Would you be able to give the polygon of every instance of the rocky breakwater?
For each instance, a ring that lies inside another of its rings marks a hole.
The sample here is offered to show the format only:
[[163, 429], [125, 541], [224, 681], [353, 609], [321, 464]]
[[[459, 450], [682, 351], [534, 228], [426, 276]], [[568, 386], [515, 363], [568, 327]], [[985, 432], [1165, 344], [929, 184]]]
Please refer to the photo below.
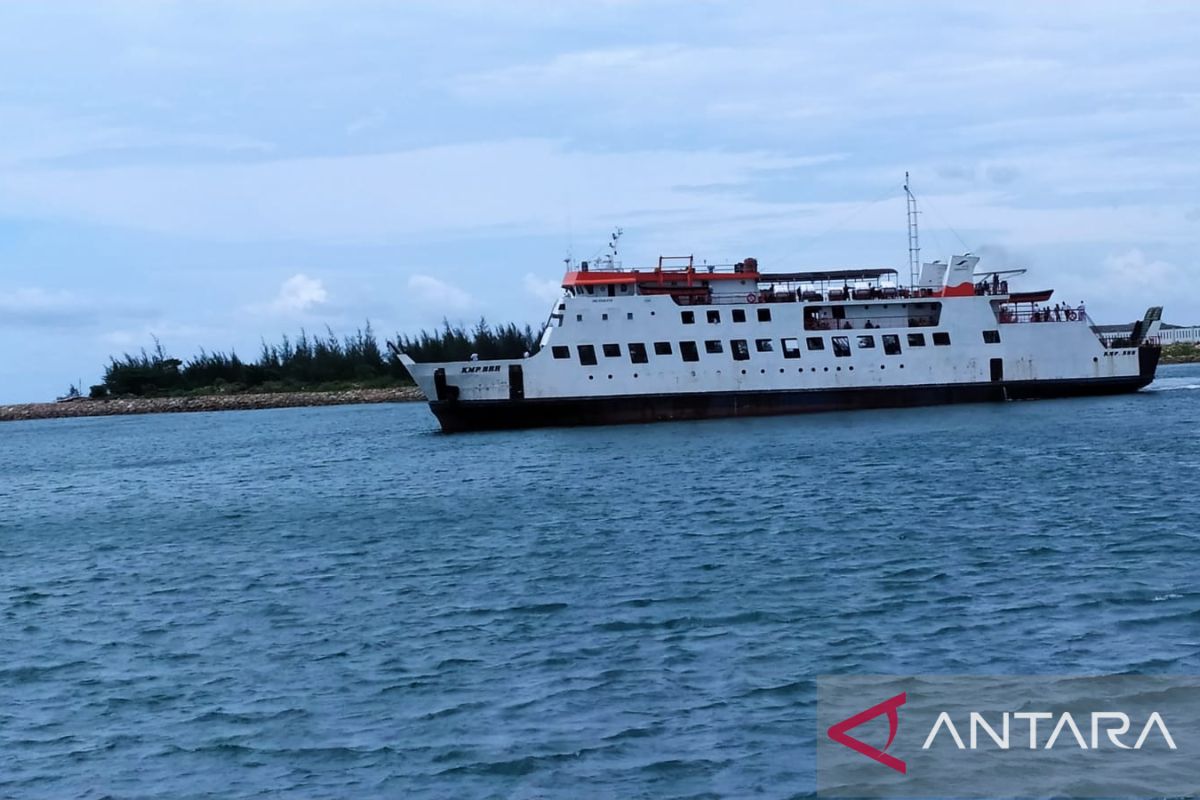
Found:
[[212, 395], [180, 397], [138, 398], [116, 398], [100, 400], [82, 399], [50, 403], [40, 403], [0, 406], [0, 421], [136, 414], [238, 410], [354, 404], [418, 401], [426, 399], [416, 386], [378, 389], [354, 389], [342, 391]]

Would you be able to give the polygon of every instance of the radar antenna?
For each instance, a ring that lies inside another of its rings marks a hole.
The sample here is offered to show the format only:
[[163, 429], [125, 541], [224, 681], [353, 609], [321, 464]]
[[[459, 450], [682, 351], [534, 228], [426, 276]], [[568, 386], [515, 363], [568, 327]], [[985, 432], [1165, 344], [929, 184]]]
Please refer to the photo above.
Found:
[[906, 170], [905, 177], [904, 190], [906, 194], [907, 220], [909, 252], [910, 286], [915, 287], [918, 281], [920, 268], [920, 251], [918, 229], [918, 212], [916, 199], [909, 186], [909, 174]]
[[619, 264], [618, 258], [619, 250], [619, 240], [623, 233], [622, 227], [616, 227], [611, 235], [610, 240], [607, 246], [609, 251], [604, 260], [610, 270], [614, 268], [614, 266]]

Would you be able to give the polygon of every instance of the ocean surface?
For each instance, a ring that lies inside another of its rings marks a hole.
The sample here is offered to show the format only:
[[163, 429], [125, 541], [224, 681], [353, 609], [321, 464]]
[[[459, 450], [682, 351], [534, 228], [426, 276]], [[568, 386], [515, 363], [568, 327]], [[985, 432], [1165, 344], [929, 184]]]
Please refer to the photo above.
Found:
[[1150, 391], [1119, 397], [605, 428], [441, 435], [425, 404], [55, 420], [0, 424], [0, 797], [29, 798], [640, 798], [809, 796], [814, 790], [815, 677], [824, 673], [1199, 673], [1200, 660], [1200, 365], [1164, 366]]

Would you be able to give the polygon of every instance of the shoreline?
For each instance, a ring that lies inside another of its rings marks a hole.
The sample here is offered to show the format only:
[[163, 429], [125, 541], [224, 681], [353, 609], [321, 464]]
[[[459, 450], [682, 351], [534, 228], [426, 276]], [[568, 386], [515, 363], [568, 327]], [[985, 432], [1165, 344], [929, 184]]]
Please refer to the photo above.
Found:
[[213, 395], [186, 397], [118, 398], [98, 400], [86, 399], [59, 402], [0, 405], [0, 422], [30, 420], [144, 414], [247, 410], [424, 401], [425, 397], [416, 386], [404, 387], [361, 389], [327, 392], [295, 392]]

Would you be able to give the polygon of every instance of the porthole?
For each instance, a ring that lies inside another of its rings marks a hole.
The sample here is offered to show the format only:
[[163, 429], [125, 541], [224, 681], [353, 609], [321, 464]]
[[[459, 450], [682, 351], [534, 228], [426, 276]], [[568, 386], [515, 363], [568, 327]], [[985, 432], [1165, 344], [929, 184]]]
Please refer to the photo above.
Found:
[[609, 380], [613, 379], [613, 375], [611, 374], [610, 374], [607, 376]]
[[779, 370], [780, 374], [783, 374], [785, 370], [783, 369], [785, 368], [780, 368]]
[[740, 373], [744, 375], [748, 372], [744, 369], [742, 369]]
[[886, 368], [886, 365], [880, 365], [880, 369], [882, 370]]
[[633, 376], [634, 379], [638, 378], [638, 373], [634, 373]]
[[837, 371], [841, 371], [841, 367], [839, 366], [835, 368]]
[[1093, 361], [1094, 363], [1098, 363], [1098, 357], [1093, 357]]
[[905, 367], [905, 365], [904, 364], [900, 364], [899, 367], [900, 369], [904, 369]]
[[594, 380], [594, 376], [592, 375], [588, 375], [588, 379], [590, 380]]
[[824, 367], [824, 371], [827, 372], [829, 371], [829, 369], [828, 367]]
[[[853, 371], [854, 369], [854, 367], [853, 366], [849, 366], [848, 370]], [[839, 368], [840, 370], [840, 367]]]

